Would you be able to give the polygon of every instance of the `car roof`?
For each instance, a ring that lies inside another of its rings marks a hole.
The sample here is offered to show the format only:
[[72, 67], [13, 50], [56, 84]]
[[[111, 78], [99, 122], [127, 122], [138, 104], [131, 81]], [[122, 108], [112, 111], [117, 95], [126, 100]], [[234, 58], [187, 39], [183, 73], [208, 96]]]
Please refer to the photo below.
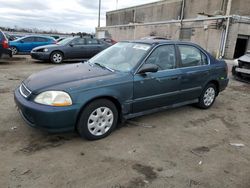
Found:
[[198, 46], [198, 45], [195, 44], [191, 42], [185, 41], [173, 40], [169, 40], [153, 39], [139, 39], [137, 40], [132, 40], [122, 41], [125, 42], [138, 43], [142, 43], [151, 45], [162, 44], [190, 44]]
[[40, 37], [44, 38], [53, 39], [54, 41], [54, 38], [49, 36], [37, 35], [28, 35], [21, 37], [18, 39], [23, 39], [29, 37]]

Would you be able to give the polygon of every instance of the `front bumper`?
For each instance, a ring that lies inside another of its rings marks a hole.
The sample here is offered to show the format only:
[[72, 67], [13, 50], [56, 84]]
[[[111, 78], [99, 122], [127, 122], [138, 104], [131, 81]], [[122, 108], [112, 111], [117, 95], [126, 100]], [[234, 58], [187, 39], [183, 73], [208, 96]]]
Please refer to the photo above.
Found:
[[33, 59], [42, 60], [49, 60], [50, 58], [50, 53], [46, 52], [37, 52], [31, 51], [31, 54], [30, 54]]
[[78, 105], [74, 105], [66, 107], [55, 107], [38, 104], [25, 98], [20, 94], [19, 89], [16, 89], [14, 93], [14, 99], [17, 106], [22, 117], [25, 121], [26, 123], [32, 127], [36, 127], [47, 131], [50, 132], [58, 132], [71, 131], [75, 129], [75, 125], [77, 120], [77, 116], [79, 109]]
[[250, 83], [250, 69], [242, 68], [241, 68], [237, 66], [233, 66], [232, 69], [232, 74], [237, 80], [245, 82]]

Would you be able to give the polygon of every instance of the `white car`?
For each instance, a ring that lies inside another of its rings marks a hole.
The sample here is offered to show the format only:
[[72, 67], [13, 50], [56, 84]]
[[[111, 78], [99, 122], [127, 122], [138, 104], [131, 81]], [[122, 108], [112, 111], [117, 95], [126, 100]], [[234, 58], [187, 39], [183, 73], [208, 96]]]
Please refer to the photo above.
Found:
[[234, 61], [234, 65], [232, 69], [232, 73], [236, 79], [238, 79], [242, 81], [245, 81], [250, 83], [250, 52], [249, 50], [246, 54], [240, 57]]

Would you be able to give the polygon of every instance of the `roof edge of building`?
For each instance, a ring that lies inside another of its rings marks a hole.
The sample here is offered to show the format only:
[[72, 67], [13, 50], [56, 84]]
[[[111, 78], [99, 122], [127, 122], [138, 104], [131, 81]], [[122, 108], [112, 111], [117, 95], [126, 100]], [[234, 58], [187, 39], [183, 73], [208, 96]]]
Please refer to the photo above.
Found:
[[107, 11], [106, 14], [116, 13], [126, 10], [134, 9], [139, 8], [146, 7], [154, 5], [157, 5], [155, 4], [159, 5], [167, 3], [180, 2], [183, 0], [159, 0], [161, 1], [157, 1], [145, 4], [133, 6], [125, 8], [117, 9], [118, 10]]

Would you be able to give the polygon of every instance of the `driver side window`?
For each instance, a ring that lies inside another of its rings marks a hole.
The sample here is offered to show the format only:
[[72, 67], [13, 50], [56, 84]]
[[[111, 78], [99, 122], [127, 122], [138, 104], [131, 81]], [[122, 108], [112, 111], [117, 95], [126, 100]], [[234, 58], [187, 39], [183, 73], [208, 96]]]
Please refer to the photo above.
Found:
[[163, 45], [158, 47], [150, 54], [150, 55], [146, 61], [145, 63], [155, 64], [156, 65], [160, 68], [158, 69], [161, 70], [174, 69], [176, 66], [176, 62], [175, 49], [174, 45]]
[[36, 41], [35, 40], [35, 38], [33, 37], [28, 37], [21, 40], [25, 43], [32, 42]]

